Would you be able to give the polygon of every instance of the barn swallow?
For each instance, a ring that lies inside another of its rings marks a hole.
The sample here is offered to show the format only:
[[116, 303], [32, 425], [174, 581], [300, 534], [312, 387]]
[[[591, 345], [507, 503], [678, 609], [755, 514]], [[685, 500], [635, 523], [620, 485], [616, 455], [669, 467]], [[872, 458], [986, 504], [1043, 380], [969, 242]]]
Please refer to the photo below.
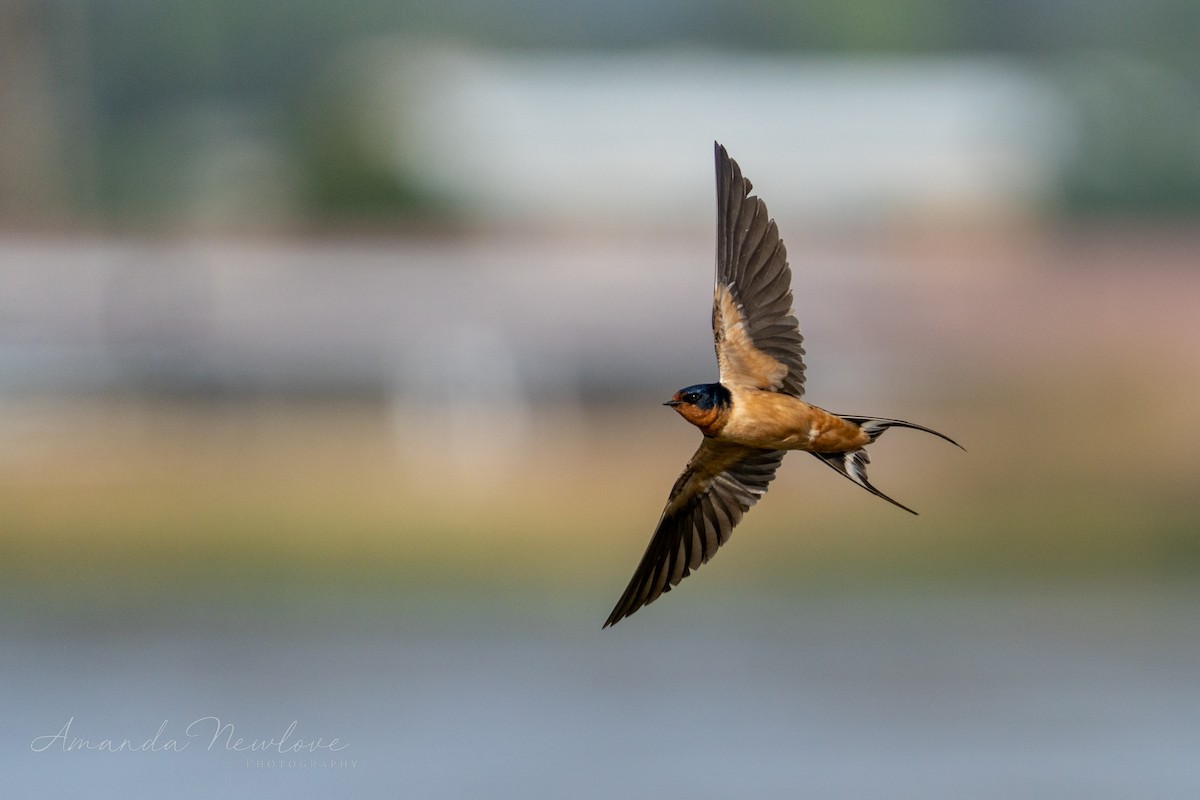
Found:
[[682, 388], [666, 403], [703, 433], [702, 443], [675, 483], [650, 542], [630, 582], [603, 627], [611, 626], [661, 596], [715, 554], [747, 511], [765, 493], [787, 450], [804, 450], [871, 493], [911, 513], [917, 513], [878, 490], [867, 479], [868, 452], [864, 449], [891, 427], [915, 428], [962, 447], [937, 431], [903, 420], [835, 414], [801, 400], [805, 387], [805, 353], [793, 304], [790, 270], [783, 243], [762, 199], [751, 195], [752, 186], [721, 144], [714, 142], [717, 192], [717, 256], [712, 323], [720, 381]]

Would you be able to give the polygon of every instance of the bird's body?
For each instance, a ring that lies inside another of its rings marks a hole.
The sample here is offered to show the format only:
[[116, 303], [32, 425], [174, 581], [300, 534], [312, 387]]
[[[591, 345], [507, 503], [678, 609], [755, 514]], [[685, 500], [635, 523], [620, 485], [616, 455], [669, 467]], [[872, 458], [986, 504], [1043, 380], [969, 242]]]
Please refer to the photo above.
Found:
[[727, 407], [702, 410], [691, 404], [676, 405], [675, 410], [699, 428], [705, 436], [720, 441], [761, 449], [800, 450], [825, 453], [842, 452], [865, 445], [870, 441], [860, 427], [822, 409], [790, 395], [754, 389], [731, 390], [731, 400]]
[[719, 382], [685, 387], [666, 403], [703, 433], [702, 444], [675, 483], [652, 539], [630, 583], [605, 624], [606, 628], [664, 594], [717, 551], [749, 508], [764, 494], [786, 450], [805, 450], [873, 494], [912, 512], [873, 487], [866, 477], [867, 447], [890, 427], [905, 427], [923, 431], [957, 444], [934, 430], [901, 420], [833, 414], [801, 399], [804, 391], [804, 349], [792, 307], [791, 274], [783, 244], [762, 200], [750, 195], [751, 185], [721, 145], [715, 144], [718, 208], [717, 265], [712, 317], [714, 341], [720, 375]]

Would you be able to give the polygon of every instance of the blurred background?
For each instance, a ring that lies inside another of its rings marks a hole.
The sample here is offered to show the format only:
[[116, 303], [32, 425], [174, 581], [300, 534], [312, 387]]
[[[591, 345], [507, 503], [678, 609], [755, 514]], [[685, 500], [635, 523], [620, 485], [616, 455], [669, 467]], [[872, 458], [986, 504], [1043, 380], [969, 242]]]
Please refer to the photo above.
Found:
[[[0, 768], [21, 796], [596, 798], [654, 795], [947, 798], [1195, 797], [1200, 790], [1200, 444], [1195, 425], [1200, 376], [1200, 6], [1189, 0], [833, 0], [808, 3], [393, 2], [0, 0], [0, 661], [5, 681]], [[894, 432], [873, 448], [873, 482], [923, 515], [912, 518], [796, 454], [718, 558], [664, 599], [608, 631], [599, 628], [640, 558], [671, 484], [698, 442], [696, 432], [659, 404], [681, 386], [717, 378], [710, 340], [714, 138], [725, 144], [768, 203], [790, 249], [812, 401], [837, 412], [908, 418], [955, 436], [967, 453], [913, 432]], [[343, 749], [290, 747], [338, 737]]]

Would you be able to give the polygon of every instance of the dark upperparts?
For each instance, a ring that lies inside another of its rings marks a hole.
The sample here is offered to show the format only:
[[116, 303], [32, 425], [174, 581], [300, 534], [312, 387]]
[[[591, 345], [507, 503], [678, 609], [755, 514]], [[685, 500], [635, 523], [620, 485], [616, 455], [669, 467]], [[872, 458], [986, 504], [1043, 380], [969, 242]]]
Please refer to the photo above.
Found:
[[677, 392], [670, 404], [685, 403], [692, 404], [702, 410], [709, 410], [715, 407], [726, 408], [730, 407], [732, 398], [730, 391], [720, 383], [708, 383], [689, 386]]

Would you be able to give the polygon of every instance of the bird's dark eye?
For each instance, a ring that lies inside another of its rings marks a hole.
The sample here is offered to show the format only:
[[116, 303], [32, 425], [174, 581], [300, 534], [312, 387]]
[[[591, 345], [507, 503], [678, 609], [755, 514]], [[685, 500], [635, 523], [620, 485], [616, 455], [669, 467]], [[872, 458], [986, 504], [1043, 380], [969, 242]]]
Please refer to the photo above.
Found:
[[700, 397], [695, 393], [687, 393], [684, 398], [686, 402], [694, 404]]

